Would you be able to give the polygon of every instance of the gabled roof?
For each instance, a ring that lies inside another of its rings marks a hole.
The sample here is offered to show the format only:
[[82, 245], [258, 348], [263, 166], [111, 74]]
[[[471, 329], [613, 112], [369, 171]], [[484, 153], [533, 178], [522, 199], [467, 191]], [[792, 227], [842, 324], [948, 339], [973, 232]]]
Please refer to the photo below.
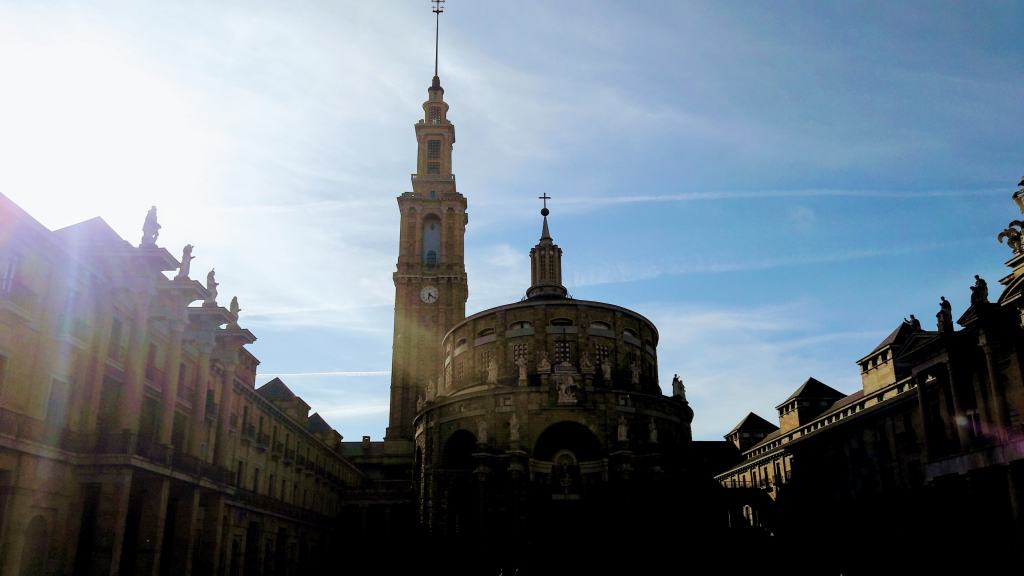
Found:
[[867, 355], [857, 361], [859, 363], [872, 356], [887, 347], [895, 345], [901, 345], [907, 341], [916, 331], [908, 321], [901, 321], [900, 325], [895, 329]]
[[256, 390], [257, 393], [269, 400], [290, 400], [296, 398], [296, 396], [279, 377], [275, 377]]
[[54, 231], [54, 235], [70, 246], [90, 246], [125, 247], [131, 245], [123, 239], [100, 217], [96, 217]]
[[775, 408], [780, 408], [784, 405], [795, 399], [827, 399], [835, 401], [847, 395], [836, 390], [814, 378], [811, 377], [785, 400]]
[[750, 412], [747, 416], [742, 419], [735, 427], [726, 434], [726, 437], [738, 431], [757, 431], [772, 432], [779, 429], [777, 426], [754, 413]]
[[318, 413], [315, 413], [309, 417], [307, 425], [307, 430], [312, 433], [327, 431], [334, 431]]

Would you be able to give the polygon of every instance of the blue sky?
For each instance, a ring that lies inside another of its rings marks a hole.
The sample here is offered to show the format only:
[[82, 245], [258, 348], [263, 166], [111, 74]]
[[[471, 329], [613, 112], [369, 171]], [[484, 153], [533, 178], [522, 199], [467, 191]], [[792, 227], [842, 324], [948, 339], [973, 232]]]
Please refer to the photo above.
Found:
[[[811, 375], [847, 393], [860, 386], [856, 361], [911, 312], [932, 327], [940, 294], [962, 312], [975, 272], [995, 286], [1009, 253], [994, 237], [1017, 213], [1009, 198], [1023, 169], [1024, 51], [1018, 38], [1024, 7], [1011, 3], [915, 3], [469, 2], [450, 1], [441, 23], [440, 73], [457, 133], [453, 165], [471, 213], [466, 242], [471, 312], [520, 298], [529, 281], [527, 253], [539, 234], [537, 195], [553, 195], [551, 232], [565, 251], [564, 274], [573, 296], [625, 305], [651, 318], [661, 330], [659, 356], [664, 388], [678, 371], [695, 410], [694, 437], [715, 440], [752, 409], [772, 420], [774, 406]], [[194, 277], [216, 265], [224, 301], [237, 293], [265, 378], [278, 374], [349, 440], [382, 436], [386, 425], [398, 215], [395, 201], [415, 168], [414, 125], [432, 75], [433, 22], [429, 2], [5, 2], [0, 3], [0, 190], [52, 229], [100, 215], [126, 238], [136, 242], [148, 206], [159, 206], [162, 244], [176, 254], [185, 243], [195, 244]]]

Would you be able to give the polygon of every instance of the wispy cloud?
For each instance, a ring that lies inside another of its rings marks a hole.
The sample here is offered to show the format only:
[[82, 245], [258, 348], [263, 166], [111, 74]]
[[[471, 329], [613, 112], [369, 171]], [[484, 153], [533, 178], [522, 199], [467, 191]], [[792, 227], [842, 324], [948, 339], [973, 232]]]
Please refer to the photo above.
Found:
[[614, 283], [642, 281], [665, 276], [732, 273], [837, 263], [924, 253], [988, 241], [990, 238], [969, 238], [956, 241], [927, 243], [881, 248], [871, 248], [828, 253], [772, 257], [747, 260], [694, 260], [672, 263], [652, 263], [644, 265], [630, 265], [622, 264], [572, 273], [569, 282], [569, 287], [580, 287]]
[[650, 203], [696, 202], [728, 200], [748, 200], [790, 198], [854, 198], [875, 199], [879, 198], [900, 199], [921, 199], [984, 196], [998, 194], [1006, 194], [1006, 188], [986, 188], [982, 189], [913, 191], [897, 190], [837, 189], [758, 190], [742, 191], [715, 191], [676, 193], [671, 194], [604, 196], [561, 196], [558, 204], [596, 206]]

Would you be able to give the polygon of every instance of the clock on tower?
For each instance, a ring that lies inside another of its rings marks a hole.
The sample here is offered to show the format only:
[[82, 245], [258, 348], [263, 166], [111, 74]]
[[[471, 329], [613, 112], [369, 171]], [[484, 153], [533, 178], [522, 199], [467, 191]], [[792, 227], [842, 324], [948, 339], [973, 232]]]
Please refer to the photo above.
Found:
[[423, 105], [423, 117], [415, 125], [417, 144], [417, 171], [411, 178], [412, 190], [397, 197], [401, 216], [399, 257], [394, 278], [396, 290], [389, 428], [386, 437], [390, 439], [412, 439], [417, 397], [423, 396], [425, 385], [440, 372], [442, 338], [447, 331], [465, 317], [465, 305], [468, 295], [467, 277], [464, 264], [464, 234], [467, 221], [467, 199], [457, 191], [455, 177], [452, 171], [452, 149], [455, 141], [454, 126], [447, 118], [448, 106], [443, 97], [444, 92], [436, 72]]

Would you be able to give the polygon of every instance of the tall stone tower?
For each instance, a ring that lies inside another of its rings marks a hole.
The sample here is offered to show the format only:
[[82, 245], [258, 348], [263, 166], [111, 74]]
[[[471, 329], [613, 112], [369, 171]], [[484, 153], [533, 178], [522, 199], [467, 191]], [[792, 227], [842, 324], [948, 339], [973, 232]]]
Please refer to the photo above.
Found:
[[386, 439], [412, 439], [417, 400], [422, 395], [429, 380], [440, 372], [442, 338], [448, 330], [465, 317], [465, 305], [468, 295], [467, 277], [464, 264], [464, 233], [468, 219], [466, 198], [457, 191], [455, 177], [452, 171], [452, 151], [455, 140], [454, 126], [447, 118], [448, 108], [436, 70], [423, 107], [424, 116], [415, 126], [418, 149], [416, 174], [412, 174], [412, 192], [406, 192], [397, 198], [401, 215], [399, 256], [394, 279], [396, 290], [391, 387], [390, 418]]

